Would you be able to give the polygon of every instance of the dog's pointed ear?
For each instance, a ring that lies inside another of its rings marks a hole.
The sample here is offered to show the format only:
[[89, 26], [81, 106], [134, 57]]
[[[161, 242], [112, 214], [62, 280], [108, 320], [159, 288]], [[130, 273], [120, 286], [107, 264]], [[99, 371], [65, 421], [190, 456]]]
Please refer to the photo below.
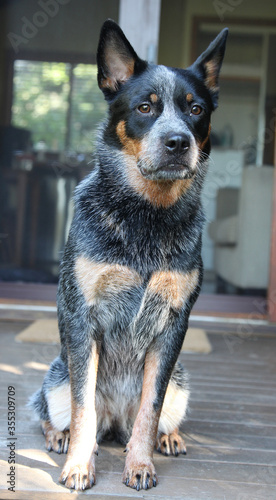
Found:
[[145, 70], [147, 66], [147, 62], [140, 59], [127, 39], [119, 26], [113, 20], [107, 20], [103, 25], [101, 30], [97, 54], [98, 74], [98, 84], [100, 88], [104, 93], [106, 98], [110, 98], [119, 90], [120, 86], [126, 82], [134, 73], [137, 74]]
[[214, 109], [218, 106], [219, 80], [219, 74], [221, 67], [223, 61], [228, 33], [228, 28], [224, 28], [218, 35], [211, 43], [207, 49], [201, 54], [195, 62], [189, 69], [193, 70], [199, 76], [204, 79], [204, 82], [209, 91], [210, 91], [213, 103]]

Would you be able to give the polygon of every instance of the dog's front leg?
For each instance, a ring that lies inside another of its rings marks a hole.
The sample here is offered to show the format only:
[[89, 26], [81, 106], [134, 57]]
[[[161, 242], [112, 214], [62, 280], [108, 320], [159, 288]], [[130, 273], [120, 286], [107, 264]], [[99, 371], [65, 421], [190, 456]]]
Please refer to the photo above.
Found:
[[97, 421], [95, 407], [95, 395], [99, 354], [99, 347], [95, 341], [91, 341], [88, 351], [89, 355], [84, 360], [82, 355], [84, 351], [81, 341], [78, 346], [74, 346], [74, 353], [69, 349], [69, 358], [71, 393], [71, 412], [70, 443], [66, 462], [60, 477], [59, 481], [68, 487], [78, 490], [84, 490], [92, 487], [95, 483], [95, 454], [97, 451], [96, 434], [97, 428]]
[[156, 379], [158, 371], [159, 358], [156, 352], [148, 352], [145, 359], [144, 374], [141, 402], [138, 414], [135, 421], [131, 438], [127, 446], [126, 451], [128, 452], [123, 476], [123, 481], [126, 485], [138, 490], [141, 488], [147, 489], [157, 485], [157, 479], [153, 462], [153, 453], [156, 437], [158, 424], [161, 408], [154, 409], [154, 402], [156, 398]]
[[128, 486], [138, 490], [150, 488], [157, 485], [157, 478], [153, 461], [153, 453], [156, 441], [159, 419], [165, 394], [172, 369], [176, 361], [178, 349], [172, 351], [171, 347], [164, 338], [160, 345], [155, 345], [154, 350], [150, 350], [146, 355], [145, 361], [142, 393], [140, 407], [134, 425], [131, 438], [126, 448], [127, 454], [123, 478], [123, 482]]
[[157, 480], [153, 462], [153, 452], [157, 435], [158, 424], [166, 391], [173, 368], [179, 355], [187, 328], [190, 311], [198, 292], [199, 272], [196, 268], [192, 272], [184, 274], [171, 272], [162, 272], [154, 274], [148, 285], [141, 312], [138, 316], [136, 325], [138, 339], [143, 331], [143, 336], [152, 337], [152, 344], [145, 357], [144, 374], [140, 408], [134, 424], [132, 435], [127, 447], [128, 453], [122, 481], [127, 485], [138, 490], [142, 488], [147, 489], [156, 485]]

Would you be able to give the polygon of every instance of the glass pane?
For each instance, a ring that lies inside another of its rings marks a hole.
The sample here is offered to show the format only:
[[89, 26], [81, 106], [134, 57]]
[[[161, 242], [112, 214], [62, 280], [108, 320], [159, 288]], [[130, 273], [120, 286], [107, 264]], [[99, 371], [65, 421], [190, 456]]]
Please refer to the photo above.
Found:
[[106, 103], [103, 98], [102, 92], [99, 90], [97, 82], [97, 65], [92, 65], [78, 64], [73, 70], [72, 108], [71, 119], [71, 130], [70, 145], [73, 151], [80, 152], [87, 152], [93, 149], [95, 139], [98, 125], [105, 115], [106, 109]]
[[32, 131], [32, 141], [35, 149], [41, 147], [43, 142], [46, 151], [60, 151], [64, 149], [66, 129], [66, 116], [68, 108], [69, 84], [69, 64], [16, 60], [14, 64], [14, 77], [13, 86], [14, 96], [12, 110], [12, 124]]
[[5, 145], [1, 161], [3, 165], [2, 201], [1, 208], [3, 219], [2, 233], [7, 232], [7, 238], [0, 250], [4, 266], [1, 272], [3, 278], [9, 280], [56, 282], [58, 277], [59, 263], [73, 215], [73, 193], [77, 184], [85, 174], [93, 168], [92, 153], [99, 123], [104, 117], [106, 110], [106, 103], [97, 85], [97, 66], [92, 64], [76, 64], [23, 60], [19, 59], [14, 62], [12, 117], [11, 126], [4, 128], [2, 132]]

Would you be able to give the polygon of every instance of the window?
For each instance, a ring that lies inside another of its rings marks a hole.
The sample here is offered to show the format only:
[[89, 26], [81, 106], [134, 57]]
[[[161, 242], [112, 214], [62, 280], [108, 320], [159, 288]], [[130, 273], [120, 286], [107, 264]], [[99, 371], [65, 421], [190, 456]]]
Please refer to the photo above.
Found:
[[70, 151], [77, 153], [86, 153], [92, 151], [98, 124], [105, 115], [106, 104], [97, 84], [97, 66], [90, 64], [77, 64], [16, 60], [14, 64], [14, 89], [12, 113], [12, 124], [31, 131], [34, 150], [43, 143], [46, 150], [51, 152]]

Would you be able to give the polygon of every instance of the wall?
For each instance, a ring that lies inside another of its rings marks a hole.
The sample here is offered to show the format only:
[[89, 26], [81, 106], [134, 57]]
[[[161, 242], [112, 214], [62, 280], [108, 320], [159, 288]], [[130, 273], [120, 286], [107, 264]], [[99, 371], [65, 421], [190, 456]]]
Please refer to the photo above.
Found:
[[[28, 40], [26, 44], [22, 43], [19, 47], [19, 54], [22, 49], [67, 52], [71, 52], [91, 54], [95, 54], [98, 41], [99, 30], [103, 21], [108, 17], [118, 20], [118, 0], [104, 0], [100, 1], [92, 0], [53, 0], [52, 15], [47, 15], [42, 7], [43, 4], [47, 5], [47, 0], [21, 0], [19, 1], [10, 3], [7, 9], [7, 25], [6, 48], [11, 48], [11, 43], [8, 37], [8, 33], [14, 33], [19, 36], [24, 35], [24, 26], [26, 26], [26, 21], [34, 24], [41, 23], [41, 27], [38, 27], [37, 33]], [[31, 35], [31, 29], [29, 25], [29, 32]], [[42, 16], [37, 13], [43, 12]]]
[[186, 0], [162, 0], [161, 5], [160, 33], [159, 36], [159, 52], [158, 59], [160, 64], [162, 64], [173, 67], [181, 67], [183, 56], [183, 32], [185, 28], [184, 23], [186, 8]]
[[[190, 45], [192, 37], [193, 17], [197, 16], [200, 17], [212, 17], [217, 18], [217, 21], [221, 23], [221, 30], [227, 25], [227, 19], [232, 18], [241, 20], [242, 18], [255, 20], [267, 19], [271, 21], [276, 18], [276, 3], [271, 0], [262, 0], [261, 2], [258, 0], [235, 0], [235, 2], [230, 0], [215, 0], [211, 1], [201, 0], [184, 0], [185, 8], [182, 20], [183, 25], [182, 36], [182, 57], [180, 63], [184, 68], [191, 63], [191, 58]], [[235, 7], [231, 7], [231, 3], [238, 5]], [[170, 3], [170, 0], [163, 0], [166, 2]]]

